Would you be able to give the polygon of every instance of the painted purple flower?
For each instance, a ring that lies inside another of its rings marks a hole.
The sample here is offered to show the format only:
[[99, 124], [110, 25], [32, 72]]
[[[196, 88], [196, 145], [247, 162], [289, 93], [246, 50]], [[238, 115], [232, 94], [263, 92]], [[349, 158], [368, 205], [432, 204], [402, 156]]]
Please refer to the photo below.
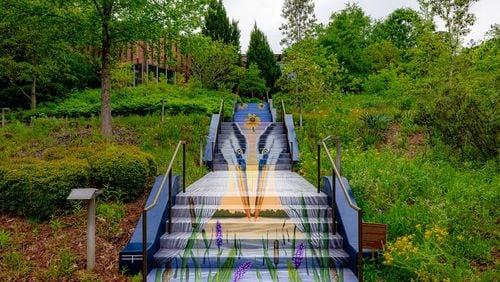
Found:
[[300, 267], [304, 256], [305, 248], [305, 247], [303, 242], [301, 242], [298, 247], [298, 248], [295, 253], [295, 256], [292, 258], [292, 262], [296, 270], [297, 269]]
[[216, 244], [219, 249], [220, 249], [221, 245], [222, 247], [223, 241], [223, 235], [222, 226], [220, 222], [220, 221], [217, 220], [216, 223]]
[[243, 277], [246, 273], [252, 266], [252, 262], [251, 261], [247, 261], [242, 265], [234, 272], [232, 281], [234, 282], [238, 282], [239, 280], [243, 278]]

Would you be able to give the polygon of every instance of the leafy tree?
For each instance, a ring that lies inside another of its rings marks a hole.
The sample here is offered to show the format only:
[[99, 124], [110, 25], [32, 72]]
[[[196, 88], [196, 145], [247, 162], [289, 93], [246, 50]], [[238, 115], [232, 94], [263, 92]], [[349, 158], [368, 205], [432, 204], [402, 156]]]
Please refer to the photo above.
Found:
[[331, 16], [331, 21], [327, 27], [324, 34], [320, 37], [321, 43], [327, 49], [330, 54], [336, 54], [339, 61], [343, 66], [347, 73], [345, 80], [342, 84], [341, 87], [344, 92], [349, 91], [357, 92], [361, 91], [361, 83], [364, 78], [369, 72], [370, 68], [369, 63], [363, 56], [364, 49], [368, 46], [368, 40], [371, 28], [370, 19], [357, 4], [348, 3], [345, 9]]
[[374, 71], [380, 71], [384, 69], [388, 69], [396, 67], [400, 64], [400, 51], [392, 42], [385, 40], [381, 40], [370, 45], [365, 49], [363, 57], [367, 59], [371, 66]]
[[318, 102], [325, 93], [337, 90], [342, 70], [334, 55], [328, 55], [325, 48], [320, 45], [315, 39], [309, 38], [298, 43], [286, 50], [283, 61], [284, 65], [282, 74], [277, 83], [282, 90], [289, 92], [292, 97], [296, 100], [313, 101]]
[[276, 62], [276, 59], [270, 47], [266, 37], [262, 31], [258, 29], [257, 25], [255, 24], [253, 29], [251, 35], [247, 56], [248, 64], [255, 63], [258, 67], [261, 72], [262, 77], [266, 80], [266, 86], [271, 89], [275, 86], [275, 81], [279, 78], [280, 74], [280, 69]]
[[454, 60], [458, 53], [461, 43], [462, 38], [470, 32], [469, 27], [473, 25], [476, 18], [474, 14], [470, 13], [470, 9], [473, 4], [480, 0], [418, 0], [423, 9], [429, 11], [431, 16], [439, 16], [444, 22], [448, 32], [446, 39], [449, 51], [449, 81], [452, 82], [454, 67]]
[[191, 65], [191, 70], [194, 77], [200, 81], [202, 87], [214, 89], [221, 88], [233, 88], [231, 87], [227, 87], [232, 81], [237, 70], [236, 64], [239, 58], [238, 51], [234, 45], [227, 45], [220, 41], [213, 41], [208, 37], [203, 36], [194, 36], [190, 39], [188, 51], [191, 55], [192, 60]]
[[238, 28], [238, 22], [233, 20], [234, 21], [230, 22], [223, 4], [222, 0], [211, 0], [209, 4], [208, 11], [205, 20], [204, 26], [202, 28], [202, 34], [209, 37], [215, 41], [221, 41], [225, 44], [235, 44], [239, 49], [239, 42], [240, 32]]
[[117, 48], [127, 43], [146, 42], [157, 39], [161, 36], [165, 38], [176, 38], [182, 33], [188, 33], [201, 24], [200, 20], [204, 7], [204, 0], [189, 0], [183, 1], [169, 0], [165, 1], [135, 0], [112, 1], [106, 0], [76, 0], [65, 2], [69, 11], [74, 11], [79, 16], [86, 26], [81, 33], [81, 38], [86, 38], [94, 44], [98, 42], [101, 58], [100, 72], [101, 76], [101, 133], [106, 137], [112, 136], [111, 112], [111, 70], [112, 58]]
[[376, 24], [373, 31], [373, 37], [375, 41], [383, 40], [387, 40], [391, 42], [402, 51], [407, 50], [416, 46], [418, 38], [423, 31], [424, 25], [424, 21], [418, 13], [417, 11], [409, 8], [400, 8], [391, 13], [384, 21]]
[[31, 109], [36, 109], [38, 92], [40, 87], [47, 86], [60, 78], [60, 73], [69, 72], [67, 59], [72, 51], [69, 44], [63, 37], [58, 27], [59, 18], [55, 17], [47, 18], [36, 17], [35, 14], [43, 12], [49, 14], [57, 13], [56, 8], [49, 5], [48, 1], [3, 1], [0, 5], [0, 76], [6, 86], [3, 91], [9, 92], [7, 97], [11, 102], [18, 99], [8, 96], [21, 94], [30, 100]]
[[239, 90], [241, 95], [246, 95], [250, 94], [253, 99], [255, 94], [263, 94], [266, 90], [266, 82], [260, 75], [260, 71], [255, 63], [251, 63], [249, 67], [246, 71], [243, 78], [239, 84]]
[[299, 42], [303, 39], [314, 34], [314, 31], [316, 27], [316, 18], [314, 12], [315, 3], [311, 0], [285, 0], [282, 8], [282, 12], [281, 16], [287, 21], [281, 25], [280, 29], [284, 37], [281, 41], [280, 44], [287, 47]]

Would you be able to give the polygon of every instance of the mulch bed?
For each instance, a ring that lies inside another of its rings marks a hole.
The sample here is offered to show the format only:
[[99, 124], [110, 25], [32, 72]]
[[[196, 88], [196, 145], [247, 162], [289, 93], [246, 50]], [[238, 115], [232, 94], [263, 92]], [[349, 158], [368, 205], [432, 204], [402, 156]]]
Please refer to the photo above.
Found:
[[0, 230], [8, 232], [13, 240], [8, 247], [0, 248], [0, 269], [6, 266], [3, 260], [6, 254], [14, 251], [20, 253], [29, 266], [29, 271], [19, 274], [5, 269], [0, 271], [0, 280], [17, 281], [40, 281], [47, 280], [49, 266], [58, 262], [63, 251], [69, 251], [76, 256], [76, 263], [73, 267], [75, 271], [71, 277], [61, 277], [56, 280], [71, 281], [80, 281], [84, 277], [92, 277], [104, 281], [128, 281], [127, 276], [120, 274], [118, 268], [118, 256], [121, 249], [128, 243], [140, 216], [146, 198], [145, 196], [132, 203], [125, 204], [126, 214], [120, 223], [121, 234], [111, 234], [105, 224], [97, 219], [96, 246], [96, 266], [92, 275], [88, 275], [84, 271], [86, 267], [86, 208], [73, 215], [54, 217], [52, 221], [37, 223], [19, 217], [0, 215]]

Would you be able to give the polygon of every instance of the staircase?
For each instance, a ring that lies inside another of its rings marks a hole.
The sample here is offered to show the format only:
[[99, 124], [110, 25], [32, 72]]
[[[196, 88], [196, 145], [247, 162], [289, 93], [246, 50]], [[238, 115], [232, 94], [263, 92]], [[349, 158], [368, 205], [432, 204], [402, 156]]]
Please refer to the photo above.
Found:
[[172, 211], [172, 232], [161, 235], [158, 251], [154, 254], [153, 269], [148, 275], [148, 281], [339, 281], [358, 281], [351, 269], [349, 254], [344, 250], [345, 240], [337, 233], [333, 234], [332, 213], [327, 196], [291, 169], [294, 161], [290, 150], [289, 129], [283, 122], [273, 122], [268, 103], [236, 104], [236, 109], [232, 122], [221, 122], [214, 147], [212, 171], [188, 187], [185, 193], [177, 194]]

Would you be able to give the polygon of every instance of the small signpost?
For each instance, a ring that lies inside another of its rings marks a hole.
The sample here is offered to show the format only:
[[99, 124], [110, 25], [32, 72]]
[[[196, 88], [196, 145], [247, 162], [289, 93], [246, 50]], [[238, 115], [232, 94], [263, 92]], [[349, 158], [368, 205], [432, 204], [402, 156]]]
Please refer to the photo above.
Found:
[[80, 188], [76, 189], [72, 189], [67, 199], [70, 200], [75, 200], [88, 201], [87, 226], [87, 271], [93, 271], [95, 264], [95, 213], [96, 207], [95, 200], [98, 194], [99, 194], [103, 191], [98, 189], [92, 188]]
[[4, 128], [5, 124], [5, 111], [9, 111], [11, 109], [7, 108], [2, 108], [2, 128]]
[[165, 107], [165, 102], [168, 100], [164, 99], [162, 99], [160, 100], [162, 105], [161, 114], [161, 120], [163, 123], [164, 119]]

